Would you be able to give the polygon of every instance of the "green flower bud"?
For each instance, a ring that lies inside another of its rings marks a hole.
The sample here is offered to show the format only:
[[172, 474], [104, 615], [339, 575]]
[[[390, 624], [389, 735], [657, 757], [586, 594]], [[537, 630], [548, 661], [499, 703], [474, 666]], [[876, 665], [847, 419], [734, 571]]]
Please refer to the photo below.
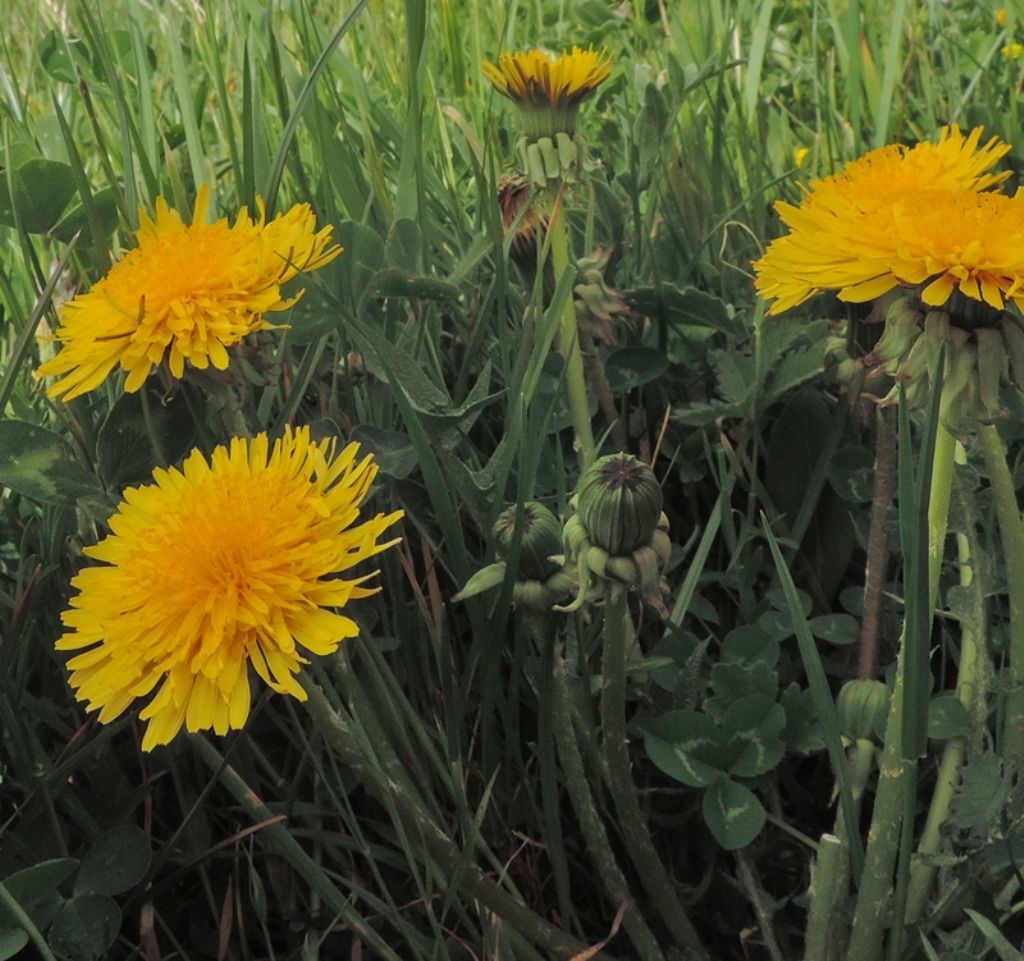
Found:
[[858, 679], [846, 682], [842, 687], [836, 701], [836, 705], [842, 734], [852, 741], [863, 739], [870, 739], [874, 736], [881, 737], [885, 727], [889, 706], [889, 690], [882, 681]]
[[591, 544], [614, 556], [629, 555], [638, 548], [650, 545], [662, 512], [663, 493], [653, 471], [645, 464], [631, 455], [622, 453], [600, 458], [584, 472], [579, 482], [577, 494], [577, 514]]
[[[560, 568], [558, 563], [551, 560], [552, 555], [560, 554], [562, 549], [562, 529], [559, 522], [548, 508], [538, 502], [530, 501], [523, 504], [521, 538], [517, 579], [544, 581]], [[502, 511], [492, 529], [499, 558], [505, 560], [516, 532], [517, 505], [511, 505]]]

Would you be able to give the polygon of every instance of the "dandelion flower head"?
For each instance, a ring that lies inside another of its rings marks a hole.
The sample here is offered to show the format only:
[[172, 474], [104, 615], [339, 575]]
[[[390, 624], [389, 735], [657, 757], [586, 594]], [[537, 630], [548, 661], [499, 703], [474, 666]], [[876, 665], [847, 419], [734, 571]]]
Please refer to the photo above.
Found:
[[154, 220], [141, 211], [137, 245], [87, 292], [65, 304], [56, 338], [61, 348], [57, 355], [37, 368], [36, 376], [59, 378], [47, 389], [50, 396], [69, 400], [97, 388], [118, 365], [127, 375], [125, 390], [135, 392], [166, 357], [171, 376], [182, 378], [186, 361], [198, 369], [228, 367], [228, 348], [255, 331], [271, 328], [264, 315], [288, 309], [302, 294], [285, 299], [280, 288], [299, 273], [322, 268], [341, 252], [340, 246], [330, 246], [331, 227], [318, 230], [309, 204], [299, 204], [267, 223], [261, 201], [255, 220], [244, 207], [233, 225], [224, 218], [208, 224], [209, 193], [205, 184], [199, 191], [190, 226], [159, 197]]
[[539, 49], [501, 55], [497, 64], [485, 60], [481, 70], [498, 91], [520, 106], [561, 110], [575, 109], [611, 75], [611, 59], [606, 51], [584, 50], [574, 45], [571, 52], [554, 57]]
[[873, 299], [902, 284], [920, 284], [932, 277], [938, 284], [930, 289], [933, 298], [958, 285], [966, 295], [995, 299], [995, 289], [1014, 297], [1017, 291], [1015, 257], [999, 259], [1005, 246], [998, 236], [987, 238], [976, 236], [983, 223], [995, 228], [992, 218], [1004, 214], [1015, 218], [1018, 202], [1000, 194], [981, 193], [1005, 180], [1009, 174], [989, 171], [1011, 148], [994, 137], [981, 145], [982, 127], [964, 136], [955, 125], [944, 129], [937, 143], [925, 142], [910, 148], [894, 144], [872, 152], [846, 166], [841, 172], [810, 184], [800, 205], [777, 202], [776, 209], [791, 232], [773, 242], [755, 266], [757, 291], [774, 302], [768, 312], [779, 314], [823, 290], [837, 290], [841, 300], [859, 302]]
[[209, 459], [196, 449], [179, 469], [156, 469], [151, 484], [127, 489], [106, 537], [84, 553], [101, 564], [84, 568], [71, 583], [77, 590], [62, 618], [66, 629], [56, 648], [76, 652], [68, 664], [75, 694], [106, 723], [121, 715], [138, 698], [153, 695], [139, 716], [148, 721], [143, 750], [169, 742], [183, 725], [191, 732], [212, 729], [219, 735], [242, 726], [250, 710], [250, 666], [271, 689], [305, 700], [305, 692], [296, 679], [308, 653], [325, 656], [359, 633], [357, 624], [339, 610], [377, 591], [364, 585], [372, 573], [345, 580], [341, 575], [397, 542], [378, 540], [402, 515], [401, 510], [360, 521], [360, 508], [378, 469], [370, 456], [358, 459], [358, 444], [349, 444], [336, 456], [333, 441], [312, 442], [308, 428], [299, 428], [271, 444], [265, 434], [217, 447]]

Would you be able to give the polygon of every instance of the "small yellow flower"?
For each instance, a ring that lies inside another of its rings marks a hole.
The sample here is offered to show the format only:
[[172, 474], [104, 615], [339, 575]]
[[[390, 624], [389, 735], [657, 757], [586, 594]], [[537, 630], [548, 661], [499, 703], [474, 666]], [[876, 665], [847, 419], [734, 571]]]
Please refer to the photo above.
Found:
[[998, 8], [995, 13], [995, 17], [997, 24], [1000, 28], [1005, 28], [1008, 20], [1007, 12], [1005, 8]]
[[994, 137], [981, 146], [982, 127], [964, 137], [956, 126], [944, 129], [937, 144], [921, 143], [910, 149], [896, 144], [869, 153], [831, 177], [811, 182], [799, 207], [780, 202], [775, 205], [790, 233], [774, 241], [755, 266], [757, 291], [774, 302], [768, 311], [774, 315], [795, 306], [821, 290], [837, 290], [841, 300], [859, 302], [874, 299], [900, 284], [918, 284], [932, 280], [923, 293], [928, 304], [943, 304], [955, 286], [968, 296], [1002, 306], [1002, 297], [1018, 299], [1024, 272], [1024, 250], [1018, 255], [1016, 227], [1024, 210], [1024, 201], [980, 192], [1003, 181], [1008, 175], [987, 172], [1011, 148]]
[[794, 166], [798, 168], [803, 166], [809, 153], [809, 148], [805, 147], [796, 147], [793, 152], [793, 158]]
[[1017, 42], [1013, 42], [1005, 45], [1001, 49], [1001, 55], [1008, 60], [1018, 60], [1024, 52], [1024, 44]]
[[143, 750], [169, 742], [184, 724], [189, 731], [212, 729], [219, 734], [243, 726], [250, 709], [249, 664], [271, 689], [305, 700], [305, 693], [294, 677], [307, 661], [302, 651], [324, 656], [358, 633], [358, 625], [337, 610], [377, 591], [362, 586], [372, 573], [347, 580], [339, 576], [398, 541], [377, 541], [402, 515], [400, 511], [359, 522], [360, 507], [378, 470], [371, 457], [358, 460], [358, 445], [350, 444], [336, 457], [333, 441], [312, 442], [308, 428], [301, 428], [270, 444], [266, 434], [217, 447], [209, 460], [195, 449], [179, 469], [155, 469], [152, 484], [127, 489], [105, 539], [84, 553], [103, 564], [84, 568], [71, 583], [77, 590], [62, 618], [66, 630], [56, 648], [79, 652], [68, 661], [75, 694], [106, 723], [121, 715], [138, 698], [154, 694], [139, 716], [148, 721]]
[[155, 221], [141, 211], [137, 245], [86, 293], [65, 304], [56, 338], [62, 346], [59, 353], [36, 370], [37, 377], [60, 377], [48, 390], [49, 396], [68, 400], [95, 389], [118, 366], [127, 373], [126, 391], [137, 392], [154, 368], [166, 359], [172, 376], [182, 378], [186, 360], [197, 369], [228, 367], [227, 349], [255, 331], [271, 328], [264, 315], [288, 309], [302, 294], [284, 300], [280, 287], [299, 273], [322, 268], [342, 251], [339, 246], [330, 246], [331, 227], [318, 230], [309, 204], [299, 204], [267, 223], [261, 200], [256, 221], [243, 208], [233, 226], [223, 219], [207, 224], [208, 190], [204, 184], [198, 194], [191, 226], [161, 198], [157, 200]]

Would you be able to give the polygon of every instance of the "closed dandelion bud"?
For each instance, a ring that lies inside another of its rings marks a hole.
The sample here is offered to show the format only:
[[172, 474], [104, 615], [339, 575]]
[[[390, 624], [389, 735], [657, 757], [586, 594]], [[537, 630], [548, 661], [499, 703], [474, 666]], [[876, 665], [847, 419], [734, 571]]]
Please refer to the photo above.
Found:
[[[559, 564], [550, 558], [562, 552], [562, 527], [550, 510], [538, 502], [530, 501], [523, 504], [521, 520], [522, 524], [518, 571], [518, 580], [545, 580], [558, 570]], [[492, 529], [496, 544], [496, 552], [500, 558], [507, 559], [508, 552], [516, 533], [517, 505], [511, 505], [500, 514]]]
[[662, 513], [663, 497], [661, 488], [651, 468], [631, 455], [622, 453], [600, 458], [585, 471], [579, 482], [577, 496], [577, 514], [590, 542], [613, 555], [628, 555], [640, 547], [649, 545]]
[[885, 727], [889, 704], [889, 690], [883, 682], [875, 680], [858, 679], [846, 682], [842, 687], [836, 700], [836, 707], [840, 724], [841, 733], [851, 741], [881, 737]]

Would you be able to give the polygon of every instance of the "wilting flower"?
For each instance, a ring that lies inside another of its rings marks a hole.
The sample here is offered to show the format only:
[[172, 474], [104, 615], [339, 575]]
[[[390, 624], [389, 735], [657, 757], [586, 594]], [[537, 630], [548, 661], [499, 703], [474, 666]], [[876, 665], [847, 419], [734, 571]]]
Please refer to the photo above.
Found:
[[266, 434], [217, 447], [208, 461], [202, 452], [193, 450], [180, 469], [155, 469], [152, 484], [127, 489], [110, 525], [111, 533], [84, 553], [103, 564], [83, 569], [71, 583], [77, 590], [62, 618], [66, 629], [56, 648], [79, 652], [68, 662], [76, 695], [106, 723], [121, 715], [135, 699], [154, 694], [139, 716], [148, 721], [143, 750], [169, 742], [183, 724], [192, 732], [211, 728], [220, 734], [243, 725], [250, 710], [249, 664], [273, 690], [306, 699], [296, 678], [307, 652], [324, 656], [358, 633], [357, 623], [338, 611], [350, 601], [376, 593], [363, 585], [372, 573], [345, 580], [341, 575], [397, 542], [377, 540], [403, 513], [399, 511], [360, 521], [360, 508], [378, 469], [370, 456], [358, 460], [358, 444], [349, 444], [336, 456], [333, 441], [312, 442], [308, 428], [301, 428], [270, 444]]
[[309, 204], [299, 204], [267, 223], [261, 201], [255, 221], [244, 207], [233, 226], [225, 219], [207, 224], [208, 191], [205, 185], [199, 191], [190, 226], [159, 197], [154, 221], [141, 211], [137, 245], [88, 291], [65, 304], [56, 338], [62, 344], [59, 354], [39, 367], [36, 376], [61, 378], [49, 387], [48, 394], [68, 400], [94, 389], [118, 366], [127, 373], [126, 391], [137, 392], [154, 368], [166, 358], [172, 376], [182, 378], [186, 360], [197, 369], [228, 367], [227, 349], [253, 332], [271, 328], [264, 315], [288, 309], [302, 294], [285, 299], [280, 288], [299, 273], [322, 268], [342, 251], [339, 246], [330, 246], [331, 227], [318, 230]]
[[579, 107], [611, 74], [611, 59], [606, 51], [584, 50], [574, 46], [571, 52], [554, 57], [539, 49], [502, 55], [497, 64], [485, 60], [481, 70], [500, 92], [519, 106], [527, 136], [553, 136], [558, 132], [573, 133]]
[[1024, 275], [1024, 260], [1014, 246], [1024, 202], [983, 191], [1009, 176], [987, 172], [1011, 148], [994, 137], [980, 147], [981, 127], [964, 137], [956, 126], [944, 128], [938, 144], [922, 143], [910, 149], [896, 144], [871, 152], [830, 177], [811, 183], [800, 206], [783, 203], [775, 205], [791, 233], [773, 242], [755, 267], [757, 291], [774, 302], [769, 313], [781, 313], [823, 290], [837, 290], [841, 300], [859, 302], [875, 299], [898, 285], [928, 284], [922, 295], [928, 305], [942, 304], [957, 286], [964, 294], [1002, 307], [1002, 297], [1016, 298]]
[[517, 173], [500, 176], [497, 186], [498, 200], [503, 227], [507, 235], [511, 233], [509, 250], [513, 260], [523, 267], [536, 266], [538, 229], [547, 230], [547, 219], [535, 201], [532, 188], [526, 177]]

